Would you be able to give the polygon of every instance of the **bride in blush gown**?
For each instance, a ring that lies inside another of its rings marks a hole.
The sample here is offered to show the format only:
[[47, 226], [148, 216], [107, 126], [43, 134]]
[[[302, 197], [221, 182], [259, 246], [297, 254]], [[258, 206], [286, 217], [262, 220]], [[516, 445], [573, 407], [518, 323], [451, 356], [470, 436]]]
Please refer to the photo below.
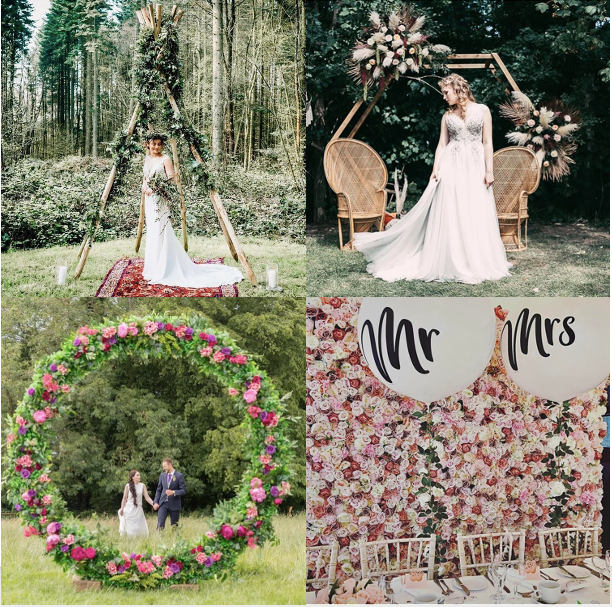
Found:
[[175, 234], [171, 225], [169, 211], [165, 203], [159, 201], [159, 195], [153, 192], [148, 185], [148, 179], [158, 172], [164, 174], [169, 180], [174, 177], [172, 160], [162, 153], [165, 136], [157, 133], [147, 136], [147, 147], [150, 153], [145, 159], [143, 172], [144, 176], [142, 189], [145, 194], [146, 240], [143, 278], [153, 284], [192, 288], [216, 287], [241, 281], [244, 275], [237, 268], [220, 264], [195, 264], [185, 251]]
[[405, 216], [389, 229], [383, 232], [354, 234], [354, 245], [369, 261], [368, 272], [388, 282], [401, 280], [448, 281], [476, 284], [486, 280], [498, 280], [508, 276], [511, 265], [507, 260], [500, 234], [493, 192], [491, 186], [494, 180], [491, 114], [486, 105], [476, 103], [467, 81], [456, 73], [441, 79], [439, 85], [449, 109], [442, 118], [440, 137], [435, 156], [434, 166], [429, 183], [418, 203]]

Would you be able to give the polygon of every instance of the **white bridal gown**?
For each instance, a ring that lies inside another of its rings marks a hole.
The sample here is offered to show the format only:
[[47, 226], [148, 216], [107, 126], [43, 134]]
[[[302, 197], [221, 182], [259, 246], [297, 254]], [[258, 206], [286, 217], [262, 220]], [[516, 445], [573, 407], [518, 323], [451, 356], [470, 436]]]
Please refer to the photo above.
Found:
[[446, 118], [449, 140], [440, 162], [438, 182], [431, 180], [419, 201], [408, 214], [385, 232], [355, 234], [355, 247], [371, 262], [366, 269], [373, 275], [389, 282], [401, 280], [452, 281], [474, 284], [487, 280], [497, 280], [508, 276], [512, 264], [507, 261], [504, 246], [501, 240], [492, 186], [487, 189], [484, 183], [485, 159], [482, 139], [484, 106], [474, 104], [463, 121], [458, 115], [447, 113]]
[[[176, 236], [170, 223], [169, 212], [165, 204], [160, 205], [160, 216], [157, 215], [156, 206], [157, 195], [145, 196], [145, 213], [147, 230], [143, 278], [153, 284], [160, 284], [170, 286], [193, 288], [217, 287], [223, 285], [236, 283], [243, 279], [242, 273], [236, 268], [220, 264], [195, 264], [190, 258]], [[151, 168], [142, 170], [146, 179], [156, 172], [166, 173], [163, 163], [165, 155], [153, 160], [149, 160]]]
[[126, 535], [130, 537], [139, 536], [148, 536], [149, 533], [142, 505], [142, 500], [144, 484], [139, 482], [135, 486], [137, 497], [137, 505], [134, 505], [132, 493], [128, 490], [128, 499], [124, 508], [124, 516], [119, 515], [120, 525], [119, 530], [121, 535]]

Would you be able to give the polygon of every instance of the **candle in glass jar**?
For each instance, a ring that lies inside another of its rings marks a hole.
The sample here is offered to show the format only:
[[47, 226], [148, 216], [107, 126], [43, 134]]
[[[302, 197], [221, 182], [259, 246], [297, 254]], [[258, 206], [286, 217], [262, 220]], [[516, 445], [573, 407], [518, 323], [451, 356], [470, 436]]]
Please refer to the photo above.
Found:
[[276, 288], [277, 284], [277, 271], [274, 269], [270, 269], [268, 273], [268, 286], [273, 289]]
[[60, 266], [58, 269], [58, 285], [62, 285], [66, 283], [67, 271], [67, 266]]

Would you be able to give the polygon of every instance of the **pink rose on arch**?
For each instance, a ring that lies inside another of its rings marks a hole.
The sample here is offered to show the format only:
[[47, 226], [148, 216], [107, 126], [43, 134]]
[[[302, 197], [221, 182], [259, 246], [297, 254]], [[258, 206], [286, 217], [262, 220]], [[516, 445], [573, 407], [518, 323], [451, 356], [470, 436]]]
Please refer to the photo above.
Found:
[[255, 518], [258, 516], [258, 512], [256, 507], [250, 507], [248, 508], [247, 509], [247, 517], [245, 518], [250, 519]]
[[216, 539], [217, 535], [217, 534], [212, 531], [208, 530], [205, 534], [209, 539]]
[[244, 393], [243, 398], [247, 403], [253, 403], [257, 398], [257, 392], [251, 389], [249, 389]]
[[52, 534], [47, 537], [47, 544], [53, 547], [57, 545], [60, 541], [60, 536], [56, 534]]
[[233, 362], [240, 365], [248, 363], [247, 362], [247, 357], [244, 355], [238, 355], [234, 357], [233, 358]]
[[47, 494], [48, 495], [43, 496], [43, 500], [42, 500], [45, 505], [50, 505], [52, 502], [52, 496]]
[[277, 506], [281, 504], [282, 503], [282, 499], [278, 498], [277, 497], [274, 501], [275, 505], [277, 505]]
[[14, 433], [10, 433], [7, 437], [7, 441], [9, 444], [13, 442], [14, 441], [16, 437]]
[[260, 502], [264, 501], [266, 497], [266, 493], [264, 489], [261, 487], [257, 487], [250, 490], [250, 494], [252, 499], [256, 502]]
[[205, 347], [200, 350], [200, 353], [202, 357], [206, 356], [210, 356], [212, 353], [212, 347]]
[[94, 548], [92, 547], [90, 547], [85, 550], [85, 554], [87, 558], [91, 560], [91, 559], [95, 558], [96, 554], [96, 552]]
[[114, 336], [117, 332], [117, 331], [116, 327], [112, 326], [106, 328], [102, 330], [102, 334], [104, 338], [108, 339]]
[[73, 535], [71, 534], [69, 534], [62, 540], [64, 544], [69, 546], [70, 545], [74, 544], [75, 539]]
[[253, 537], [249, 537], [248, 540], [248, 547], [251, 548], [255, 548], [257, 547], [257, 543], [255, 538]]
[[257, 488], [262, 487], [262, 482], [259, 478], [255, 477], [251, 479], [251, 483], [250, 483], [252, 488]]
[[162, 557], [157, 555], [151, 557], [151, 561], [155, 564], [156, 567], [160, 567], [162, 563]]
[[239, 392], [239, 391], [235, 389], [230, 387], [229, 389], [228, 387], [228, 391], [231, 396], [236, 396]]
[[38, 410], [33, 414], [33, 418], [36, 423], [41, 424], [45, 422], [47, 418], [44, 410]]
[[241, 525], [240, 525], [237, 527], [236, 534], [238, 537], [245, 537], [246, 535], [246, 529]]
[[127, 323], [121, 323], [118, 327], [117, 333], [120, 338], [125, 338], [127, 335], [128, 331], [128, 327]]
[[247, 409], [248, 414], [254, 419], [258, 418], [261, 411], [262, 410], [258, 407], [253, 405]]
[[228, 540], [232, 538], [234, 535], [234, 531], [231, 526], [225, 524], [221, 526], [221, 534], [224, 538]]
[[201, 552], [196, 555], [196, 561], [201, 564], [203, 564], [208, 557], [207, 556], [205, 553]]
[[64, 393], [68, 393], [70, 390], [70, 386], [65, 384], [64, 384], [60, 386], [61, 391]]
[[48, 534], [52, 534], [57, 533], [60, 531], [62, 525], [58, 522], [52, 522], [47, 526], [46, 530]]
[[211, 556], [214, 562], [216, 562], [220, 560], [222, 556], [222, 553], [220, 552], [216, 552], [218, 553], [212, 553]]
[[225, 353], [224, 355], [221, 351], [217, 351], [213, 356], [213, 360], [216, 362], [221, 362], [225, 360]]

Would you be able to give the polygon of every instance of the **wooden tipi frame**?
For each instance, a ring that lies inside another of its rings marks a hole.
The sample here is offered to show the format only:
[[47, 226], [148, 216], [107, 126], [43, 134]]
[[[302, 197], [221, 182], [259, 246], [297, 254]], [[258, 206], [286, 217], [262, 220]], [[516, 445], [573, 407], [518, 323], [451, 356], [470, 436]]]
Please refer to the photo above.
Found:
[[[240, 261], [251, 283], [256, 287], [257, 279], [244, 253], [218, 194], [214, 189], [210, 189], [210, 197], [231, 253], [235, 261]], [[74, 278], [78, 279], [82, 272], [97, 232], [117, 174], [117, 168], [114, 164], [101, 196], [99, 212], [93, 229], [86, 234], [79, 251], [79, 261]], [[144, 28], [151, 28], [156, 39], [159, 34], [162, 26], [162, 4], [150, 4], [135, 12], [140, 24]], [[171, 139], [174, 169], [177, 176], [177, 186], [181, 203], [181, 214], [183, 233], [183, 247], [187, 250], [186, 216], [183, 192], [180, 177], [178, 155], [176, 141]], [[164, 87], [166, 96], [178, 119], [182, 121], [182, 113], [166, 81]], [[135, 251], [139, 250], [144, 222], [144, 194], [141, 199], [140, 217]], [[127, 136], [131, 137], [134, 132], [141, 106], [137, 103], [127, 129]], [[177, 25], [184, 13], [174, 5], [171, 12], [171, 16], [173, 27]], [[198, 164], [202, 164], [203, 160], [195, 146], [190, 144], [191, 153]]]
[[[451, 70], [474, 69], [485, 69], [490, 70], [492, 74], [495, 74], [495, 64], [499, 67], [514, 91], [520, 92], [519, 88], [501, 59], [497, 53], [487, 53], [485, 54], [463, 54], [449, 55], [447, 60], [459, 60], [459, 63], [447, 63], [445, 66]], [[354, 138], [357, 132], [386, 89], [386, 86], [379, 89], [350, 132], [345, 138], [350, 139]], [[330, 142], [341, 137], [342, 134], [364, 103], [364, 99], [360, 98], [354, 105], [343, 122], [331, 138]], [[386, 84], [389, 85], [393, 78], [388, 78]]]

